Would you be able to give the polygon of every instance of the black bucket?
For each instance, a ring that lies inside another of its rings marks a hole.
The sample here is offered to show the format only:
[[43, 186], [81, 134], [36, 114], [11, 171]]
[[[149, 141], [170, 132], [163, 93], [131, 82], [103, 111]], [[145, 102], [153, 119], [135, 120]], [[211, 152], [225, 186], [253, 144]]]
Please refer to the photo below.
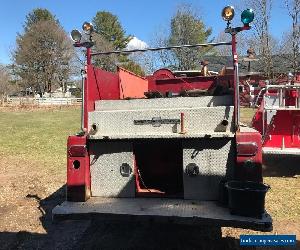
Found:
[[228, 206], [230, 210], [231, 214], [253, 217], [261, 218], [265, 211], [265, 196], [270, 187], [262, 183], [246, 181], [247, 182], [239, 181], [230, 181], [225, 184], [228, 190]]

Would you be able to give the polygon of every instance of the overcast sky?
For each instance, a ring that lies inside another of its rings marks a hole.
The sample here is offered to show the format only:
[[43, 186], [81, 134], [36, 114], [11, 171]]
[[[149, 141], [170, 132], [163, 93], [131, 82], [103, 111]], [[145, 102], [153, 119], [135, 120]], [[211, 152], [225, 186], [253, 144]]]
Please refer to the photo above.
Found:
[[[213, 31], [213, 36], [215, 36], [224, 29], [225, 25], [220, 16], [221, 9], [228, 4], [233, 4], [239, 0], [230, 1], [218, 0], [191, 0], [187, 1], [177, 0], [101, 0], [79, 1], [63, 0], [6, 0], [1, 1], [0, 16], [1, 29], [0, 30], [0, 63], [10, 63], [10, 52], [14, 47], [17, 32], [22, 34], [25, 17], [32, 9], [40, 7], [49, 9], [60, 21], [65, 30], [69, 32], [74, 28], [80, 28], [84, 21], [90, 21], [97, 11], [105, 10], [109, 11], [118, 16], [127, 34], [137, 37], [132, 43], [143, 46], [150, 43], [154, 33], [162, 26], [166, 27], [177, 6], [181, 3], [192, 3], [199, 12], [203, 19], [206, 25], [212, 27]], [[280, 39], [282, 32], [289, 30], [290, 21], [284, 8], [284, 0], [273, 0], [274, 5], [272, 13], [271, 25], [271, 32], [276, 37]], [[239, 14], [238, 12], [236, 18], [239, 19]]]

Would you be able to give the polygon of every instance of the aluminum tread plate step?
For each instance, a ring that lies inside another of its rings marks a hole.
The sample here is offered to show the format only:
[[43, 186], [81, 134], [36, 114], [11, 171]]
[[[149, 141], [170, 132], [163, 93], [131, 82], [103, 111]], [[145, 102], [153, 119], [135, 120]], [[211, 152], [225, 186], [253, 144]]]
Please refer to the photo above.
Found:
[[300, 156], [300, 148], [287, 148], [283, 149], [279, 148], [265, 147], [263, 147], [262, 150], [263, 154], [266, 155], [291, 155]]
[[[146, 138], [149, 136], [171, 138], [180, 138], [184, 136], [188, 136], [193, 138], [203, 134], [212, 135], [220, 132], [227, 133], [234, 132], [233, 115], [234, 108], [231, 106], [221, 106], [217, 107], [207, 107], [162, 109], [138, 110], [124, 110], [102, 111], [95, 111], [88, 114], [88, 124], [91, 138], [100, 139], [107, 137], [122, 138]], [[184, 121], [184, 133], [181, 133], [181, 114], [184, 114], [183, 123]], [[229, 125], [223, 127], [222, 123], [225, 119]], [[91, 130], [92, 126], [96, 126], [96, 131]]]
[[104, 134], [97, 133], [93, 135], [89, 135], [88, 138], [92, 140], [97, 139], [107, 140], [130, 139], [160, 139], [164, 138], [168, 139], [177, 138], [187, 139], [191, 138], [233, 138], [235, 135], [235, 133], [229, 132], [214, 132], [210, 133], [197, 133], [191, 134], [187, 133], [183, 134], [177, 133], [164, 133], [166, 134], [158, 133], [146, 133], [138, 135], [139, 134], [122, 134], [118, 135], [114, 134], [108, 134], [102, 135]]
[[287, 111], [300, 111], [300, 108], [294, 107], [266, 107], [265, 110], [270, 111], [268, 110], [272, 110]]
[[119, 100], [101, 100], [95, 101], [95, 111], [122, 110], [136, 110], [153, 109], [157, 109], [162, 107], [166, 108], [172, 108], [176, 107], [180, 108], [201, 107], [227, 106], [233, 106], [233, 95], [225, 95], [223, 96], [212, 96], [190, 97], [185, 97], [165, 98], [143, 99]]
[[81, 219], [92, 218], [96, 216], [103, 219], [111, 219], [132, 218], [132, 216], [140, 219], [155, 218], [168, 221], [173, 219], [174, 222], [188, 224], [192, 223], [199, 224], [210, 224], [222, 226], [238, 227], [264, 231], [268, 231], [272, 230], [272, 218], [266, 213], [264, 214], [262, 219], [233, 215], [232, 216], [227, 208], [219, 206], [213, 201], [204, 201], [173, 199], [149, 198], [111, 198], [93, 197], [85, 202], [70, 202], [66, 201], [54, 208], [52, 212], [53, 218], [55, 220], [70, 219]]

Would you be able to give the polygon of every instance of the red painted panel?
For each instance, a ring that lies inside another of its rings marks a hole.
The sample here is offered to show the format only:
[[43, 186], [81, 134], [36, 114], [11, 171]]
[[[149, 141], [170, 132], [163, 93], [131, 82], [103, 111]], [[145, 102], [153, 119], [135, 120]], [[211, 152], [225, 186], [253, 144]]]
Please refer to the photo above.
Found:
[[88, 112], [94, 111], [95, 107], [95, 100], [115, 100], [120, 98], [119, 79], [118, 75], [114, 73], [108, 72], [90, 65], [88, 65], [86, 69], [87, 73], [87, 78], [85, 82], [85, 99], [84, 108], [85, 112], [84, 119], [84, 125], [87, 129], [87, 123], [88, 115], [87, 117]]
[[148, 76], [149, 86], [149, 91], [157, 91], [162, 93], [171, 92], [178, 93], [185, 90], [191, 90], [198, 89], [207, 90], [205, 89], [211, 90], [218, 85], [223, 86], [229, 88], [232, 86], [232, 76], [209, 76], [205, 77], [201, 76], [191, 77], [175, 77], [171, 78], [171, 75], [167, 74], [159, 74], [157, 73], [152, 76]]
[[67, 150], [68, 154], [67, 161], [67, 194], [68, 200], [77, 201], [86, 201], [89, 197], [91, 184], [90, 177], [90, 171], [89, 156], [87, 152], [86, 152], [85, 156], [70, 157], [69, 150], [72, 145], [79, 145], [86, 146], [86, 136], [79, 137], [81, 136], [70, 136], [68, 139]]
[[252, 120], [251, 125], [254, 128], [262, 134], [263, 132], [263, 120], [262, 116], [263, 117], [262, 113], [264, 108], [264, 104], [263, 101], [258, 109], [257, 109], [255, 114]]
[[120, 68], [119, 69], [118, 74], [119, 72], [120, 90], [120, 99], [131, 98], [145, 98], [145, 97], [144, 93], [148, 91], [148, 80], [144, 78], [138, 76], [124, 69]]
[[293, 128], [292, 135], [293, 133], [293, 138], [292, 143], [293, 141], [293, 146], [297, 147], [295, 148], [300, 148], [300, 116], [299, 111], [298, 113], [294, 115], [293, 124]]
[[300, 124], [300, 110], [278, 110], [267, 130], [266, 137], [263, 145], [264, 147], [285, 148], [300, 148], [299, 138], [300, 136], [299, 132]]

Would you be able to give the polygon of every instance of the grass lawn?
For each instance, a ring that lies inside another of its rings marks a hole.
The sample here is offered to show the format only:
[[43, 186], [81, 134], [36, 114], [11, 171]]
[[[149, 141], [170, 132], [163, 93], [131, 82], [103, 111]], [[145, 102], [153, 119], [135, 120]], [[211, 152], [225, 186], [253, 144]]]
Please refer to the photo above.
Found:
[[256, 109], [248, 108], [242, 108], [240, 114], [240, 116], [241, 122], [246, 124], [250, 126], [252, 119], [256, 111]]
[[27, 160], [38, 162], [41, 167], [54, 168], [52, 170], [65, 169], [66, 155], [66, 150], [67, 136], [79, 131], [80, 127], [80, 108], [63, 108], [61, 109], [45, 109], [30, 111], [23, 110], [17, 111], [0, 111], [0, 129], [1, 133], [0, 142], [0, 156], [2, 157], [6, 155], [12, 157], [23, 158]]
[[[0, 142], [0, 157], [8, 157], [17, 158], [28, 162], [32, 161], [34, 166], [38, 166], [45, 168], [58, 174], [64, 175], [66, 167], [66, 147], [67, 137], [79, 131], [80, 125], [80, 108], [64, 108], [60, 109], [25, 111], [0, 111], [0, 129], [1, 133]], [[267, 195], [267, 208], [275, 219], [284, 220], [292, 220], [300, 218], [300, 178], [292, 177], [267, 177], [263, 180], [272, 186]], [[241, 116], [242, 122], [249, 124], [254, 113], [254, 109], [242, 109]], [[30, 167], [27, 171], [30, 172]]]

